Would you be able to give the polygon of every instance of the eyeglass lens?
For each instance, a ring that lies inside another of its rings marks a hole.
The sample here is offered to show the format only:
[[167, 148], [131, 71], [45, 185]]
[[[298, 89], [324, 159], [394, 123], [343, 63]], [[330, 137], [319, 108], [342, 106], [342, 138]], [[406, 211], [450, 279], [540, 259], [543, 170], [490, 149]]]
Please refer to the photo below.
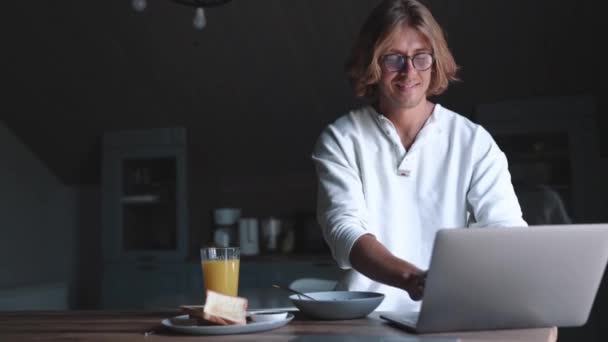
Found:
[[433, 58], [431, 54], [425, 53], [421, 53], [410, 57], [399, 54], [395, 54], [385, 55], [383, 59], [383, 63], [386, 70], [390, 72], [400, 72], [404, 70], [407, 64], [407, 59], [410, 58], [413, 66], [416, 70], [421, 71], [427, 70], [431, 66], [433, 62]]

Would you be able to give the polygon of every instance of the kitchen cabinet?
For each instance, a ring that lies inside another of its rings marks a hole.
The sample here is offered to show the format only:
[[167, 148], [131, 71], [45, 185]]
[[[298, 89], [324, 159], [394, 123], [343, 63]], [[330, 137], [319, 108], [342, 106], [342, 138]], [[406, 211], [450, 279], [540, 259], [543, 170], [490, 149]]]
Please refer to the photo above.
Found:
[[177, 128], [111, 132], [105, 135], [103, 145], [102, 185], [102, 206], [103, 250], [105, 262], [129, 261], [134, 262], [144, 260], [171, 261], [184, 260], [187, 252], [187, 225], [186, 162], [186, 134], [184, 129]]
[[[185, 304], [202, 304], [204, 300], [202, 271], [199, 262], [171, 262], [144, 261], [132, 263], [109, 263], [104, 270], [102, 309], [126, 310], [159, 309], [173, 308]], [[270, 289], [273, 284], [286, 285], [299, 278], [320, 278], [337, 280], [343, 272], [333, 262], [316, 258], [312, 261], [302, 260], [276, 259], [272, 261], [264, 260], [253, 261], [249, 260], [241, 260], [239, 278], [239, 294], [246, 295], [252, 289]]]
[[104, 270], [102, 301], [102, 309], [126, 310], [131, 309], [144, 309], [167, 306], [176, 306], [167, 304], [167, 297], [172, 301], [186, 291], [189, 275], [183, 263], [141, 262], [143, 263], [115, 263], [107, 264]]
[[[492, 134], [498, 145], [506, 154], [516, 191], [527, 195], [530, 199], [523, 203], [524, 209], [529, 205], [545, 209], [553, 209], [559, 206], [559, 201], [563, 202], [567, 216], [576, 223], [601, 221], [605, 210], [602, 206], [603, 196], [597, 184], [597, 179], [603, 179], [596, 120], [596, 108], [593, 97], [585, 96], [561, 96], [559, 97], [536, 97], [503, 101], [478, 105], [475, 110], [475, 120]], [[556, 224], [569, 222], [563, 219], [558, 221], [529, 221], [535, 224]], [[534, 210], [541, 214], [543, 210]], [[536, 217], [531, 212], [529, 217]], [[543, 195], [538, 196], [534, 191]]]
[[338, 280], [341, 276], [343, 271], [339, 269], [335, 263], [329, 260], [312, 259], [311, 261], [303, 260], [287, 260], [270, 262], [258, 261], [242, 261], [240, 269], [240, 288], [268, 288], [275, 284], [284, 286], [288, 285], [295, 280], [301, 278], [317, 278], [334, 280]]
[[103, 138], [102, 184], [102, 249], [103, 253], [102, 304], [103, 308], [126, 309], [142, 309], [154, 304], [156, 299], [182, 292], [189, 276], [184, 268], [187, 252], [188, 221], [186, 184], [186, 130], [181, 128], [156, 129], [109, 132]]
[[[273, 284], [283, 285], [284, 286], [288, 285], [293, 281], [300, 278], [319, 278], [333, 280], [338, 280], [344, 271], [340, 270], [335, 263], [329, 260], [316, 260], [312, 261], [283, 259], [269, 262], [265, 260], [259, 261], [241, 260], [239, 275], [239, 292], [249, 289], [262, 288], [271, 288]], [[187, 290], [195, 294], [202, 294], [202, 283], [203, 275], [199, 264], [190, 264], [190, 284]]]

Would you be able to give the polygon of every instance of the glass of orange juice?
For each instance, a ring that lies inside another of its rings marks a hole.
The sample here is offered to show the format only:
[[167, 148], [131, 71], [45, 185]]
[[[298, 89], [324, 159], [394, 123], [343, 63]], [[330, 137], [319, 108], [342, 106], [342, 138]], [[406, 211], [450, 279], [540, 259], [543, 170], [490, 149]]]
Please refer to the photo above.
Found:
[[215, 247], [207, 247], [200, 250], [201, 256], [201, 261], [204, 289], [210, 290], [232, 296], [237, 296], [238, 292], [239, 271], [240, 263], [240, 252], [239, 247], [225, 247], [221, 248]]

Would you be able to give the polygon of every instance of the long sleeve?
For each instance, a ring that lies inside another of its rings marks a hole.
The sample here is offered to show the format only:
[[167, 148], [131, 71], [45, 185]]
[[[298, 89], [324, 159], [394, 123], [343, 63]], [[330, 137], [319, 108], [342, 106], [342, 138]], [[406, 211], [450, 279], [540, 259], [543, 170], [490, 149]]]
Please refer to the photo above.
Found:
[[357, 168], [352, 144], [345, 139], [334, 129], [330, 126], [323, 132], [318, 141], [312, 156], [318, 176], [317, 218], [322, 228], [324, 237], [339, 267], [346, 269], [351, 268], [349, 257], [353, 245], [358, 238], [367, 233], [368, 220], [362, 184]]

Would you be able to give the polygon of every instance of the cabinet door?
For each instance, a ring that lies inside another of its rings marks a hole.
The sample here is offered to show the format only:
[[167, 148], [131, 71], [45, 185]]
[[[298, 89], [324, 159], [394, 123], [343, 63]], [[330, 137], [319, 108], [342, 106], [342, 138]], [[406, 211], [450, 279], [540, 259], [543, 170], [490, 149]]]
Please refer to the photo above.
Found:
[[102, 301], [103, 309], [127, 310], [132, 309], [174, 309], [182, 302], [180, 297], [186, 290], [186, 280], [188, 272], [184, 266], [179, 264], [169, 264], [141, 263], [129, 265], [112, 265], [106, 268], [103, 280], [103, 292]]
[[168, 252], [177, 250], [178, 227], [177, 210], [177, 158], [173, 156], [164, 156], [162, 157], [132, 157], [121, 160], [121, 171], [122, 185], [120, 191], [120, 208], [122, 232], [120, 237], [122, 250], [126, 252], [145, 251], [151, 251]]
[[318, 278], [332, 280], [339, 280], [345, 271], [339, 269], [335, 263], [331, 261], [316, 261], [312, 262], [304, 261], [282, 261], [268, 262], [242, 261], [240, 268], [240, 282], [239, 289], [256, 288], [270, 288], [273, 284], [288, 285], [295, 280], [301, 278]]
[[182, 259], [186, 254], [187, 223], [185, 167], [185, 154], [183, 149], [163, 147], [150, 148], [120, 149], [104, 151], [103, 198], [104, 253], [106, 261], [136, 261], [140, 258], [151, 257], [161, 260]]

